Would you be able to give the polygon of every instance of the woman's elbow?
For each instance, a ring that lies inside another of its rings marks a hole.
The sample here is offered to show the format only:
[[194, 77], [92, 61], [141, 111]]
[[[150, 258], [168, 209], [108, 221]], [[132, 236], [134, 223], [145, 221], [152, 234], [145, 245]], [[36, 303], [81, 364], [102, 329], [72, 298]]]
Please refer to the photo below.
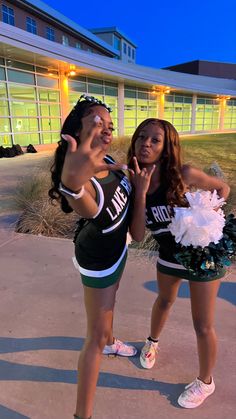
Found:
[[142, 241], [144, 237], [144, 232], [143, 234], [138, 232], [134, 232], [130, 231], [130, 233], [132, 240], [137, 241], [135, 242], [140, 242]]

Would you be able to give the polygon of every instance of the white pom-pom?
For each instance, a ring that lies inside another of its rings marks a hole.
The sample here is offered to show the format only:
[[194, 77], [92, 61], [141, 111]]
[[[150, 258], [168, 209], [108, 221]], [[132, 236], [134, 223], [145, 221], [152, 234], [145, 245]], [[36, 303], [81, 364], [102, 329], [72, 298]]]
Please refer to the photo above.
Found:
[[216, 191], [212, 192], [208, 191], [198, 191], [193, 193], [187, 192], [185, 195], [189, 203], [190, 207], [186, 208], [176, 207], [174, 210], [175, 214], [171, 222], [168, 227], [171, 232], [175, 237], [176, 242], [186, 246], [192, 245], [195, 247], [199, 246], [204, 247], [208, 246], [210, 242], [217, 243], [223, 236], [223, 229], [225, 222], [224, 214], [220, 207], [225, 203], [223, 198], [219, 198]]

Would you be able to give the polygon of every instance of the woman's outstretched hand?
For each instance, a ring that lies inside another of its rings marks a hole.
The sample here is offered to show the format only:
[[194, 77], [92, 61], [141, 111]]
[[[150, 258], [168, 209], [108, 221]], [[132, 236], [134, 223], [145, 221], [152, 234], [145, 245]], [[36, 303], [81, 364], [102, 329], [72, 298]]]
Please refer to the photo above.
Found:
[[62, 183], [68, 188], [74, 191], [78, 190], [90, 179], [98, 172], [110, 170], [121, 170], [127, 168], [122, 164], [106, 164], [103, 160], [105, 153], [101, 143], [98, 141], [93, 144], [95, 138], [101, 136], [101, 129], [100, 122], [94, 124], [94, 115], [87, 115], [83, 120], [83, 126], [80, 137], [82, 142], [78, 145], [75, 139], [71, 136], [67, 134], [62, 135], [63, 139], [67, 142], [68, 146], [64, 162], [61, 179]]
[[145, 196], [147, 192], [149, 188], [152, 175], [153, 174], [156, 167], [156, 165], [155, 164], [149, 167], [140, 168], [136, 157], [133, 157], [134, 169], [129, 169], [130, 177], [131, 182], [135, 189], [135, 195], [144, 194]]

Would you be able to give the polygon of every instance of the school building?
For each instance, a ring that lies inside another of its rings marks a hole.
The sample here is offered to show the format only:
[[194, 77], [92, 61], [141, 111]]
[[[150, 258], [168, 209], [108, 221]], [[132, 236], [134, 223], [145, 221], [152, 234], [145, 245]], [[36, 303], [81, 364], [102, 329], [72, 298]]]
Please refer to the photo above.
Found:
[[57, 142], [62, 121], [76, 102], [81, 94], [86, 93], [103, 100], [113, 108], [112, 116], [116, 130], [115, 135], [130, 135], [141, 121], [149, 117], [158, 117], [170, 121], [180, 133], [227, 132], [236, 130], [236, 64], [210, 63], [198, 61], [161, 69], [150, 68], [136, 64], [137, 46], [118, 27], [85, 29], [41, 1], [35, 0], [0, 0], [0, 145], [7, 146], [14, 144], [47, 144]]

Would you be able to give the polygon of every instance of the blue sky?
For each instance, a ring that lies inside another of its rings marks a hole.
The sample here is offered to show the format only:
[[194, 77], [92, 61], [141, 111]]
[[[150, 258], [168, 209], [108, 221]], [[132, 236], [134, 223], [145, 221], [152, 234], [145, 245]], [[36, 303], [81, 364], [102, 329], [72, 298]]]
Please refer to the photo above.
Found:
[[82, 0], [43, 0], [47, 4], [56, 9], [82, 26], [88, 28], [110, 26], [116, 26], [137, 44], [137, 63], [143, 65], [159, 68], [180, 63], [199, 59], [204, 60], [236, 63], [236, 0], [138, 0], [118, 0], [114, 1]]

